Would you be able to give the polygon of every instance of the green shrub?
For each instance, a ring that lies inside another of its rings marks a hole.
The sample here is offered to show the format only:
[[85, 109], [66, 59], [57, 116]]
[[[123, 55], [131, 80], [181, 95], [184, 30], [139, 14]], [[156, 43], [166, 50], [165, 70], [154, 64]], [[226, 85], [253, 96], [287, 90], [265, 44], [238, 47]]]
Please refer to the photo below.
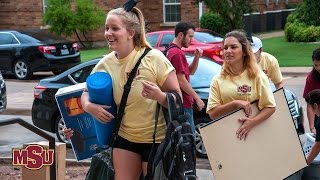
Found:
[[223, 19], [219, 14], [210, 12], [209, 12], [202, 14], [200, 21], [200, 27], [203, 28], [209, 29], [214, 31], [218, 33], [223, 35], [227, 33], [228, 32], [230, 27], [226, 25], [225, 21]]
[[307, 26], [306, 24], [296, 21], [292, 23], [287, 23], [285, 27], [285, 34], [287, 41], [292, 42], [315, 42], [320, 40], [320, 26]]

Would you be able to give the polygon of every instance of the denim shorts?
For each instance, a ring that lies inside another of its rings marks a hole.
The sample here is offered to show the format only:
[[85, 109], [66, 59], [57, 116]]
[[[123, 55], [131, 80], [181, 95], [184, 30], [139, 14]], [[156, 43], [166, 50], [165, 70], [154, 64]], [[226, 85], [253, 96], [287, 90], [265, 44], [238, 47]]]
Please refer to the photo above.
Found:
[[[154, 143], [136, 143], [129, 141], [125, 139], [120, 136], [118, 136], [115, 141], [113, 147], [116, 148], [122, 149], [133, 152], [140, 155], [143, 162], [148, 162], [149, 155], [151, 151], [153, 144]], [[159, 145], [157, 142], [155, 145], [156, 149]]]

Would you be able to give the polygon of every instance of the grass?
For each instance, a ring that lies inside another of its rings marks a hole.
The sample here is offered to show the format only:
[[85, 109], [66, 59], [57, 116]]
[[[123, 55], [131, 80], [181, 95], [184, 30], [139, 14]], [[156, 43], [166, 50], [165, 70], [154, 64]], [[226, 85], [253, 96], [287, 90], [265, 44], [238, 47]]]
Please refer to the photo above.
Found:
[[[264, 51], [269, 53], [273, 55], [278, 59], [280, 67], [307, 67], [313, 65], [311, 58], [312, 53], [315, 49], [320, 47], [320, 42], [316, 43], [294, 43], [286, 42], [284, 36], [280, 37], [266, 39], [262, 39]], [[81, 50], [81, 61], [84, 62], [97, 57], [101, 57], [109, 52], [109, 48], [96, 48], [98, 49]]]
[[82, 63], [95, 58], [100, 57], [101, 57], [109, 52], [109, 49], [107, 48], [96, 48], [98, 49], [93, 49], [83, 50], [79, 51], [81, 52], [81, 61]]
[[286, 42], [284, 36], [280, 37], [272, 38], [262, 40], [263, 44], [264, 51], [269, 53], [275, 56], [278, 60], [280, 67], [306, 67], [311, 66], [313, 65], [311, 57], [312, 53], [315, 49], [320, 47], [320, 42], [316, 43], [296, 43]]

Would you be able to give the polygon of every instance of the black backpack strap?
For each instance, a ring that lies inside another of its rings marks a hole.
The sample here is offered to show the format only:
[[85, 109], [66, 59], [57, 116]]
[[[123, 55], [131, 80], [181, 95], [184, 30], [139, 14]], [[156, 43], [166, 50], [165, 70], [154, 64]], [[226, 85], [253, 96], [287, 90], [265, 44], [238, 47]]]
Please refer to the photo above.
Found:
[[166, 48], [161, 52], [163, 52], [165, 56], [167, 56], [167, 52], [170, 51], [168, 50], [175, 47], [181, 49], [175, 44], [172, 43], [170, 44], [164, 47]]
[[[167, 103], [168, 105], [167, 111], [168, 117], [165, 117], [165, 118], [167, 126], [171, 120], [172, 121], [173, 118], [184, 113], [182, 101], [180, 95], [176, 92], [172, 92], [172, 95], [171, 92], [166, 92]], [[155, 137], [156, 135], [158, 122], [160, 110], [161, 105], [158, 102], [157, 104], [155, 116], [155, 123], [153, 137], [153, 145], [155, 142]], [[174, 100], [173, 95], [175, 95], [179, 107], [177, 108]], [[166, 116], [165, 108], [162, 108], [164, 115], [165, 116]]]
[[135, 66], [131, 71], [129, 75], [128, 79], [125, 85], [124, 86], [124, 91], [121, 100], [118, 112], [116, 118], [116, 123], [113, 132], [113, 141], [110, 143], [114, 143], [114, 141], [118, 135], [118, 132], [120, 127], [124, 112], [127, 100], [131, 87], [131, 85], [135, 76], [139, 65], [140, 65], [141, 61], [145, 56], [151, 49], [150, 48], [146, 48], [144, 52], [140, 57], [137, 62]]
[[159, 115], [160, 111], [160, 105], [158, 102], [157, 104], [155, 116], [155, 123], [153, 137], [153, 146], [155, 144], [155, 140], [157, 128]]

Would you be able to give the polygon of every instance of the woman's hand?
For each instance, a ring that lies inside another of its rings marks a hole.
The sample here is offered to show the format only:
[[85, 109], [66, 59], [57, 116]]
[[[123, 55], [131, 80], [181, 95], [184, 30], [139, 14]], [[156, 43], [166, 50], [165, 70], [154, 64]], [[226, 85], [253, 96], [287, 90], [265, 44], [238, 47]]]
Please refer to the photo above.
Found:
[[111, 121], [114, 117], [112, 114], [107, 111], [107, 109], [111, 108], [111, 106], [101, 105], [93, 103], [90, 103], [87, 108], [86, 107], [88, 113], [92, 115], [95, 119], [104, 124], [105, 124]]
[[63, 130], [64, 136], [67, 138], [65, 139], [70, 139], [71, 136], [73, 136], [73, 132], [75, 132], [70, 128], [66, 128], [66, 126]]
[[144, 81], [142, 82], [143, 88], [141, 93], [143, 97], [154, 100], [159, 101], [157, 102], [161, 101], [161, 97], [162, 97], [161, 95], [163, 94], [162, 90], [155, 84], [151, 82], [147, 81]]
[[251, 103], [247, 101], [240, 100], [236, 100], [237, 106], [238, 108], [242, 108], [244, 111], [247, 117], [250, 117], [252, 113]]
[[236, 134], [239, 139], [242, 140], [242, 139], [245, 140], [248, 135], [250, 131], [255, 125], [255, 124], [252, 119], [245, 117], [247, 118], [239, 118], [239, 122], [243, 123], [242, 124], [241, 127], [237, 130]]

